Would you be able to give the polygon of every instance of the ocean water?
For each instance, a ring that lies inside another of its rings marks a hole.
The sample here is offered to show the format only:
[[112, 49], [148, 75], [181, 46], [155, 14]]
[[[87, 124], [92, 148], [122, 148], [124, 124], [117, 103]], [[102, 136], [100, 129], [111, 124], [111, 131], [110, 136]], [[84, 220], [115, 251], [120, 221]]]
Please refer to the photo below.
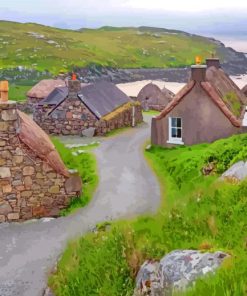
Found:
[[223, 43], [228, 47], [231, 47], [237, 51], [245, 53], [247, 57], [247, 36], [214, 36], [214, 38], [219, 40]]

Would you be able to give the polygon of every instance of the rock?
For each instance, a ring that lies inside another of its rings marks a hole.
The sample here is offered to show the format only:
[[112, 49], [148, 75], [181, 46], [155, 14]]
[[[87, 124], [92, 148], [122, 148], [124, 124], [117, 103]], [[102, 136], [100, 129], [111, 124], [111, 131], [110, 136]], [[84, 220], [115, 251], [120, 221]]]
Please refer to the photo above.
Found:
[[48, 191], [53, 194], [56, 194], [60, 192], [60, 187], [58, 186], [54, 186], [50, 187]]
[[2, 223], [6, 221], [6, 219], [4, 215], [0, 215], [0, 223]]
[[0, 147], [4, 147], [6, 145], [6, 141], [0, 140]]
[[0, 166], [2, 166], [6, 164], [6, 160], [0, 157]]
[[11, 175], [10, 168], [6, 167], [0, 167], [0, 178], [7, 178], [11, 177]]
[[247, 162], [241, 161], [240, 161], [236, 163], [224, 173], [223, 174], [220, 179], [236, 179], [240, 181], [246, 178], [247, 176]]
[[8, 203], [3, 203], [5, 204], [1, 204], [0, 207], [0, 215], [6, 215], [12, 211], [12, 209]]
[[8, 217], [8, 220], [18, 220], [20, 215], [18, 214], [20, 213], [9, 213], [7, 217]]
[[147, 145], [145, 149], [146, 151], [150, 150], [152, 146], [151, 145]]
[[9, 126], [10, 125], [6, 122], [0, 122], [0, 131], [7, 131]]
[[17, 119], [17, 113], [15, 109], [11, 109], [9, 110], [3, 110], [1, 113], [2, 119], [5, 121], [13, 121]]
[[72, 192], [78, 192], [80, 194], [82, 190], [82, 181], [80, 176], [72, 176], [66, 180], [65, 185], [65, 189], [67, 194], [71, 193]]
[[133, 296], [142, 296], [146, 295], [157, 296], [172, 295], [172, 291], [183, 291], [187, 288], [193, 285], [197, 278], [201, 277], [208, 273], [213, 273], [222, 263], [225, 258], [230, 256], [222, 252], [208, 253], [204, 253], [194, 250], [177, 250], [170, 253], [161, 259], [160, 262], [154, 261], [147, 261], [143, 264], [138, 273], [136, 281], [136, 288]]
[[25, 176], [29, 176], [34, 174], [35, 172], [34, 167], [30, 166], [27, 166], [23, 168], [23, 175]]
[[95, 131], [96, 129], [92, 127], [89, 128], [82, 131], [82, 136], [89, 137], [93, 137], [95, 135]]

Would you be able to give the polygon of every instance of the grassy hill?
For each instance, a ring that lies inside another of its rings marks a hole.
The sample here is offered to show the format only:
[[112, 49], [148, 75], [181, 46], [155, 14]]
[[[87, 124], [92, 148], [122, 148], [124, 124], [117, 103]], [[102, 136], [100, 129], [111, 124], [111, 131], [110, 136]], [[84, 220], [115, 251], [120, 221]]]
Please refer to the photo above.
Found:
[[203, 57], [209, 56], [212, 51], [217, 51], [222, 45], [209, 39], [203, 37], [192, 35], [179, 31], [145, 27], [135, 28], [123, 28], [105, 27], [98, 29], [82, 29], [78, 31], [68, 30], [64, 30], [31, 23], [22, 24], [13, 22], [0, 21], [0, 69], [7, 69], [19, 66], [23, 66], [41, 71], [48, 70], [55, 75], [61, 70], [68, 71], [74, 66], [84, 67], [92, 64], [120, 68], [138, 68], [143, 67], [148, 68], [179, 67], [192, 64], [196, 55], [200, 55]]

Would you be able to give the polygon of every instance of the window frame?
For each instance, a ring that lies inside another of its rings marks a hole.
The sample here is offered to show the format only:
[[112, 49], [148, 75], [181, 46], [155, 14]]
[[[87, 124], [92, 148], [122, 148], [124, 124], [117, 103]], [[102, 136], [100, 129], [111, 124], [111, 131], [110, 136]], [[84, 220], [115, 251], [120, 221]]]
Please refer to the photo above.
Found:
[[[183, 122], [181, 117], [169, 117], [168, 120], [168, 133], [169, 137], [167, 143], [174, 144], [184, 145], [184, 142], [182, 140], [182, 134], [183, 126]], [[174, 128], [178, 129], [177, 127], [172, 127], [172, 119], [180, 119], [181, 121], [181, 128], [178, 128], [181, 129], [181, 136], [180, 138], [176, 137], [172, 137], [172, 128]]]

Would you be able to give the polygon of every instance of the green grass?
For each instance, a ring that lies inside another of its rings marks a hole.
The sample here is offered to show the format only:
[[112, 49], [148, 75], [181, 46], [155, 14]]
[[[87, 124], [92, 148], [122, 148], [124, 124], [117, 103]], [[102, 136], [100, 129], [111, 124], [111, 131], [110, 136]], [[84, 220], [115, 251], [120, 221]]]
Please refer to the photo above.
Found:
[[[152, 28], [121, 28], [85, 29], [81, 31], [66, 30], [49, 27], [31, 23], [24, 24], [4, 21], [0, 21], [0, 28], [1, 43], [0, 48], [0, 69], [7, 69], [22, 66], [39, 71], [49, 70], [50, 73], [55, 74], [61, 71], [67, 72], [75, 66], [83, 67], [92, 65], [105, 66], [117, 68], [146, 68], [181, 67], [192, 64], [196, 55], [200, 55], [204, 58], [208, 56], [219, 48], [218, 44], [206, 38], [197, 36], [190, 36], [178, 31], [173, 34], [168, 30], [163, 30]], [[32, 32], [39, 34], [40, 38], [35, 37]]]
[[26, 92], [30, 90], [31, 86], [21, 85], [17, 85], [11, 84], [9, 87], [9, 99], [15, 101], [22, 101], [26, 100]]
[[143, 114], [146, 115], [155, 116], [160, 114], [160, 112], [155, 110], [150, 110], [146, 111], [143, 111]]
[[[53, 143], [58, 151], [67, 168], [72, 169], [76, 169], [81, 177], [83, 184], [83, 190], [82, 195], [78, 198], [73, 198], [68, 208], [61, 211], [61, 215], [65, 216], [73, 212], [79, 208], [86, 206], [90, 201], [93, 195], [98, 184], [97, 163], [94, 154], [89, 151], [96, 147], [99, 144], [89, 145], [84, 147], [71, 149], [67, 149], [57, 138], [52, 138]], [[77, 151], [79, 150], [83, 150], [86, 152], [74, 157], [72, 153], [73, 151]]]
[[[96, 295], [105, 296], [132, 295], [137, 271], [144, 260], [150, 258], [159, 259], [169, 252], [176, 249], [199, 249], [203, 251], [210, 251], [221, 250], [233, 255], [223, 265], [214, 276], [200, 279], [192, 290], [186, 291], [185, 295], [240, 296], [246, 295], [247, 287], [247, 254], [246, 250], [247, 212], [247, 180], [237, 185], [218, 181], [219, 174], [239, 159], [247, 159], [246, 147], [247, 141], [247, 135], [239, 135], [226, 139], [220, 140], [212, 144], [202, 144], [189, 147], [180, 147], [169, 149], [158, 147], [153, 147], [145, 153], [146, 158], [157, 175], [161, 184], [162, 194], [162, 203], [159, 211], [155, 216], [145, 215], [129, 221], [120, 221], [112, 223], [110, 227], [100, 227], [97, 233], [89, 234], [70, 244], [58, 265], [57, 272], [50, 277], [49, 284], [57, 296], [82, 295]], [[207, 177], [202, 174], [202, 169], [210, 163], [214, 165], [213, 173]]]

